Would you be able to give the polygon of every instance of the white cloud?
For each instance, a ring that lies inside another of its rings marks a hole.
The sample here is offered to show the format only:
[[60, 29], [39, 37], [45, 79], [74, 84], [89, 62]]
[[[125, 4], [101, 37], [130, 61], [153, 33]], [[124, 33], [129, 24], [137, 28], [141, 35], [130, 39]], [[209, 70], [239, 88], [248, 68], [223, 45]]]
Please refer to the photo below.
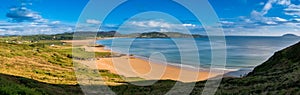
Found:
[[197, 28], [203, 28], [194, 24], [184, 23], [186, 24], [178, 23], [180, 22], [176, 23], [169, 22], [159, 19], [157, 20], [139, 20], [129, 21], [120, 26], [119, 32], [128, 33], [133, 33], [150, 32], [154, 32], [152, 31], [161, 32], [184, 32], [187, 30], [185, 29], [201, 30]]
[[286, 15], [296, 16], [300, 16], [300, 5], [290, 4], [292, 5], [290, 5], [286, 8], [284, 10]]
[[1, 29], [0, 28], [0, 32], [3, 32], [7, 30]]
[[128, 33], [131, 32], [151, 32], [149, 31], [164, 32], [175, 31], [176, 27], [175, 26], [174, 28], [175, 24], [173, 24], [166, 22], [162, 20], [144, 20], [142, 21], [130, 21], [126, 23], [121, 26], [121, 32], [123, 31]]
[[279, 36], [287, 33], [300, 34], [300, 32], [294, 30], [300, 30], [300, 20], [299, 18], [295, 18], [287, 19], [279, 17], [267, 17], [262, 15], [261, 13], [254, 10], [251, 14], [251, 17], [245, 17], [245, 16], [234, 19], [227, 19], [223, 18], [221, 22], [222, 25], [224, 30], [227, 35], [243, 35], [262, 36]]
[[300, 35], [300, 32], [295, 30], [300, 30], [300, 27], [296, 25], [298, 24], [292, 23], [285, 23], [287, 24], [283, 24], [275, 26], [263, 26], [255, 28], [244, 28], [240, 27], [236, 28], [225, 28], [223, 29], [226, 35], [240, 35], [257, 36], [280, 36], [285, 34], [290, 33], [298, 35]]
[[31, 10], [24, 6], [17, 6], [19, 7], [14, 7], [10, 8], [6, 15], [7, 17], [11, 19], [12, 22], [32, 22], [43, 23], [48, 21], [48, 20], [43, 18], [40, 14], [36, 12]]
[[86, 23], [91, 24], [100, 24], [101, 22], [101, 21], [94, 19], [88, 19], [87, 18]]
[[[266, 2], [263, 8], [260, 13], [260, 14], [264, 16], [264, 15], [268, 14], [269, 10], [273, 7], [274, 4], [278, 5], [287, 6], [291, 5], [291, 1], [289, 0], [268, 0], [267, 4]], [[261, 2], [260, 4], [262, 4]]]
[[21, 4], [18, 6], [17, 6], [10, 8], [6, 14], [6, 17], [11, 21], [6, 22], [0, 21], [0, 28], [1, 30], [0, 35], [6, 35], [4, 34], [13, 35], [23, 35], [42, 34], [53, 34], [60, 33], [69, 32], [73, 31], [73, 27], [75, 26], [65, 24], [61, 24], [61, 22], [59, 21], [50, 21], [49, 23], [49, 20], [42, 17], [42, 15], [39, 15], [41, 14], [30, 9], [29, 8], [28, 6], [32, 5], [32, 0], [20, 0]]
[[277, 3], [277, 4], [282, 5], [290, 5], [291, 4], [291, 0], [278, 0]]
[[293, 5], [290, 0], [268, 0], [265, 4], [263, 8], [262, 7], [261, 11], [253, 10], [251, 13], [251, 17], [249, 18], [242, 18], [245, 20], [243, 20], [246, 24], [250, 24], [263, 25], [263, 24], [268, 25], [276, 25], [281, 24], [289, 21], [283, 18], [277, 17], [268, 17], [264, 15], [268, 14], [269, 10], [271, 10], [273, 7], [273, 5], [278, 5], [285, 6], [285, 7]]
[[55, 24], [60, 24], [62, 22], [58, 21], [53, 21], [50, 23]]
[[257, 24], [262, 23], [269, 25], [275, 25], [279, 23], [277, 22], [287, 22], [288, 20], [278, 17], [266, 17], [262, 15], [264, 14], [261, 14], [261, 13], [254, 10], [254, 11], [251, 12], [251, 18], [249, 19], [245, 18], [247, 19], [244, 20], [246, 24], [250, 24], [257, 23]]
[[291, 19], [298, 22], [300, 22], [300, 18], [293, 18], [295, 19]]
[[223, 24], [234, 24], [234, 22], [228, 21], [219, 21]]
[[275, 22], [276, 21], [283, 22], [287, 22], [288, 20], [278, 17], [274, 17]]
[[251, 13], [251, 18], [257, 20], [259, 20], [263, 19], [263, 14], [260, 14], [262, 13], [255, 11], [257, 10], [253, 10]]
[[182, 24], [183, 26], [188, 27], [196, 27], [196, 25], [194, 24]]
[[270, 25], [274, 25], [279, 24], [273, 21], [267, 21], [264, 23]]
[[269, 0], [264, 6], [261, 12], [262, 15], [264, 15], [268, 13], [268, 11], [272, 8], [272, 4], [277, 0]]
[[264, 5], [265, 3], [264, 2], [260, 2], [259, 5]]
[[[269, 0], [266, 2], [261, 2], [258, 4], [263, 6], [263, 7], [260, 11], [256, 10], [251, 11], [250, 16], [240, 16], [242, 17], [231, 19], [233, 18], [224, 19], [220, 22], [222, 25], [226, 35], [246, 35], [261, 36], [265, 35], [270, 36], [279, 36], [287, 33], [291, 33], [295, 34], [300, 35], [300, 32], [297, 30], [300, 30], [300, 4], [298, 5], [292, 4], [291, 0]], [[274, 7], [278, 8], [277, 10], [283, 9], [283, 11], [286, 15], [290, 15], [294, 17], [288, 19], [275, 16], [271, 17], [267, 16], [268, 12]]]
[[[246, 21], [240, 20], [236, 22], [232, 23], [222, 23], [223, 29], [224, 30], [226, 35], [243, 35], [260, 36], [280, 36], [287, 33], [291, 33], [295, 34], [300, 35], [300, 32], [295, 30], [300, 30], [300, 24], [299, 19], [290, 19], [288, 20], [283, 18], [277, 17], [264, 17], [262, 20], [262, 21], [253, 20], [253, 19], [250, 21]], [[225, 22], [227, 21], [223, 21], [221, 22]], [[246, 18], [241, 18], [244, 19]]]
[[19, 23], [1, 22], [0, 23], [0, 28], [1, 30], [0, 35], [6, 35], [4, 34], [13, 35], [24, 35], [41, 34], [54, 34], [59, 33], [72, 32], [73, 30], [73, 26], [64, 24], [60, 24], [44, 23], [31, 23], [27, 22]]
[[161, 27], [159, 28], [169, 28], [173, 25], [172, 24], [159, 20], [150, 20], [146, 21], [132, 21], [127, 24], [138, 27], [146, 27], [157, 28]]

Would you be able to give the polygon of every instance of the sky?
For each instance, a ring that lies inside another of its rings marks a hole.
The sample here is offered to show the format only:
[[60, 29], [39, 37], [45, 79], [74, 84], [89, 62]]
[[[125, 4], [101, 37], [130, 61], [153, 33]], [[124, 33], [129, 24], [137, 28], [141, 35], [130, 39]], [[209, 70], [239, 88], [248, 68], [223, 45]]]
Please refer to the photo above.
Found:
[[[96, 15], [97, 13], [101, 14], [101, 11], [94, 9], [95, 15], [91, 14], [89, 16], [85, 17], [83, 21], [78, 22], [79, 17], [90, 0], [11, 0], [1, 0], [0, 7], [0, 35], [19, 35], [42, 34], [54, 34], [58, 33], [71, 32], [75, 31], [76, 27], [78, 31], [86, 31], [93, 30], [99, 27], [96, 25], [102, 24], [100, 31], [110, 31], [114, 30], [119, 31], [124, 34], [129, 33], [158, 31], [159, 32], [179, 32], [187, 29], [193, 33], [206, 35], [205, 30], [200, 22], [196, 19], [195, 15], [186, 8], [181, 5], [170, 0], [129, 0], [123, 3], [110, 12], [102, 22]], [[278, 36], [289, 33], [300, 35], [300, 0], [208, 0], [219, 18], [219, 22], [222, 26], [223, 30], [226, 35], [260, 36]], [[75, 25], [80, 22], [80, 27]], [[214, 29], [214, 26], [209, 28]], [[195, 4], [200, 6], [202, 4]]]

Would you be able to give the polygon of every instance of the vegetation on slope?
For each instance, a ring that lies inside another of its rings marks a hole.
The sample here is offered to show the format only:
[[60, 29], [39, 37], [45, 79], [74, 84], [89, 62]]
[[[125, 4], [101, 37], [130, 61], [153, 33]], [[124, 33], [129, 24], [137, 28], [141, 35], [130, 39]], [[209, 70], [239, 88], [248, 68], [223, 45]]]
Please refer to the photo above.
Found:
[[[8, 38], [1, 38], [0, 41], [0, 89], [0, 95], [15, 95], [19, 94], [24, 95], [24, 94], [31, 95], [31, 94], [36, 95], [48, 94], [52, 95], [56, 94], [61, 95], [79, 94], [83, 94], [80, 89], [75, 75], [73, 64], [77, 64], [71, 59], [74, 57], [84, 59], [89, 56], [83, 56], [77, 55], [72, 54], [72, 46], [68, 44], [64, 44], [58, 40], [42, 40], [36, 43], [29, 42], [25, 44], [23, 39], [22, 43], [18, 43], [10, 42], [16, 38], [14, 37], [10, 37]], [[107, 78], [103, 81], [116, 82], [121, 82], [121, 77], [110, 77], [113, 76], [119, 76], [106, 71], [102, 71], [98, 73]], [[110, 53], [95, 52], [95, 57], [110, 56]], [[89, 54], [93, 52], [87, 52], [80, 48], [74, 48], [76, 50], [80, 50], [80, 54]]]
[[81, 90], [80, 89], [79, 85], [75, 85], [57, 84], [52, 84], [36, 81], [36, 80], [23, 77], [19, 77], [5, 74], [0, 74], [0, 95], [48, 95], [81, 95], [83, 94]]
[[300, 42], [283, 50], [277, 52], [269, 59], [265, 62], [259, 66], [258, 66], [250, 73], [245, 77], [240, 79], [224, 79], [221, 86], [219, 91], [225, 93], [231, 93], [238, 94], [242, 93], [247, 94], [251, 93], [255, 94], [268, 94], [266, 93], [273, 95], [277, 94], [282, 94], [299, 95], [300, 93], [300, 55], [299, 57], [300, 51]]
[[[34, 94], [38, 95], [43, 94], [83, 94], [77, 83], [73, 68], [73, 63], [71, 58], [76, 57], [85, 59], [83, 56], [72, 54], [72, 47], [69, 45], [63, 45], [60, 41], [54, 40], [41, 40], [36, 43], [17, 43], [5, 42], [19, 37], [11, 37], [9, 38], [0, 38], [0, 64], [0, 94], [9, 94], [13, 95], [18, 94]], [[242, 78], [224, 78], [221, 83], [219, 88], [216, 94], [220, 95], [229, 94], [289, 94], [296, 95], [300, 94], [300, 83], [299, 79], [300, 73], [300, 43], [275, 53], [268, 61], [257, 67], [248, 75]], [[136, 86], [131, 84], [127, 84], [119, 75], [112, 74], [104, 70], [99, 70], [101, 75], [105, 77], [105, 81], [120, 83], [125, 83], [124, 85], [110, 86], [112, 90], [119, 94], [131, 95], [134, 94], [150, 94], [161, 95], [167, 93], [174, 85], [177, 81], [165, 80], [161, 80], [150, 86]], [[201, 94], [206, 82], [202, 81], [197, 83], [191, 94], [194, 95]], [[81, 48], [76, 48], [80, 54], [85, 54], [89, 55], [90, 52], [86, 52]], [[105, 53], [100, 53], [95, 55], [102, 58]], [[143, 83], [148, 81], [139, 81]], [[50, 46], [54, 44], [56, 46]]]
[[[75, 75], [72, 66], [73, 66], [72, 59], [68, 58], [68, 54], [72, 49], [63, 48], [59, 46], [55, 47], [50, 47], [50, 44], [54, 44], [59, 45], [60, 41], [43, 41], [43, 42], [31, 44], [22, 44], [12, 43], [0, 42], [0, 63], [1, 83], [1, 88], [0, 86], [1, 91], [1, 95], [8, 94], [65, 94], [74, 92], [75, 95], [78, 91], [79, 93], [78, 87], [74, 87], [77, 83]], [[67, 88], [59, 85], [72, 85]], [[13, 77], [15, 76], [21, 76], [19, 77]], [[75, 88], [73, 89], [69, 87]], [[57, 85], [50, 85], [55, 84]]]

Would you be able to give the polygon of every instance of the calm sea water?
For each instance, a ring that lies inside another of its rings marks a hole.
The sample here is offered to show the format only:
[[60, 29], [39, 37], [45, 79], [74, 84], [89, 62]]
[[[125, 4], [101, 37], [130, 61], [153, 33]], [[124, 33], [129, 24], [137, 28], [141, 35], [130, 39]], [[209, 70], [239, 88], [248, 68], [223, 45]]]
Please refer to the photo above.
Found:
[[[188, 38], [135, 38], [124, 38], [100, 40], [96, 43], [105, 45], [107, 49], [111, 49], [112, 51], [127, 54], [134, 54], [135, 56], [156, 61], [159, 62], [166, 62], [174, 65], [179, 64], [183, 64], [186, 66], [195, 66], [200, 65], [201, 68], [208, 68], [211, 66], [212, 58], [212, 50], [226, 50], [226, 65], [225, 69], [228, 70], [238, 71], [233, 73], [230, 75], [237, 76], [250, 72], [254, 67], [262, 63], [268, 59], [275, 52], [296, 43], [296, 42], [300, 41], [299, 37], [263, 37], [255, 37], [227, 36], [226, 39], [226, 47], [218, 47], [214, 49], [211, 49], [211, 43], [218, 45], [219, 41], [210, 42], [209, 38], [198, 38], [194, 39]], [[197, 57], [198, 53], [200, 55]]]

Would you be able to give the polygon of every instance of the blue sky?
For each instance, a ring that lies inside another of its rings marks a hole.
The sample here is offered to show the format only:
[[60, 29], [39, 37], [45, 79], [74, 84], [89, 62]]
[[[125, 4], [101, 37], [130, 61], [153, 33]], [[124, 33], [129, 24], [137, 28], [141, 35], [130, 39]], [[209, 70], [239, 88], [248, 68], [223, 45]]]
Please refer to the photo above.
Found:
[[[269, 36], [276, 36], [291, 33], [300, 35], [300, 0], [209, 0], [210, 3], [219, 17], [219, 23], [222, 24], [225, 35], [246, 35]], [[102, 23], [104, 27], [100, 29], [105, 31], [116, 30], [121, 26], [126, 28], [123, 29], [124, 33], [159, 31], [164, 32], [173, 31], [180, 32], [182, 27], [189, 29], [193, 33], [205, 34], [203, 27], [197, 20], [193, 14], [180, 5], [169, 0], [151, 0], [151, 2], [146, 0], [129, 0], [118, 7], [103, 21], [98, 20], [97, 17], [86, 17], [83, 23], [79, 30], [87, 30], [95, 28], [98, 24]], [[80, 15], [89, 0], [1, 0], [0, 9], [0, 35], [9, 34], [50, 34], [74, 31], [75, 26]], [[176, 20], [163, 14], [155, 13], [131, 17], [134, 15], [140, 13], [147, 12], [150, 11], [159, 11], [170, 15], [176, 18]], [[176, 22], [177, 20], [181, 23]]]

